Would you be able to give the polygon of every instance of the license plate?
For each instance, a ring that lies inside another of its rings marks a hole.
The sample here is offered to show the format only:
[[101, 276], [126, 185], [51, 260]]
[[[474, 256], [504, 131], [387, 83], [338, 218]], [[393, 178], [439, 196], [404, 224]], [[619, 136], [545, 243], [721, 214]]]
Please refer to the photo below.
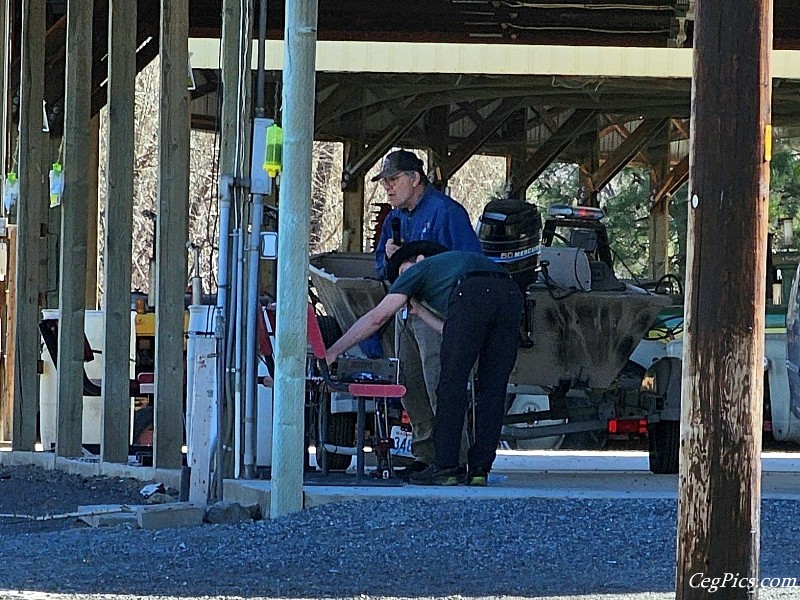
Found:
[[411, 451], [411, 443], [412, 435], [410, 431], [406, 431], [401, 426], [396, 425], [391, 428], [391, 436], [394, 441], [394, 447], [390, 450], [391, 454], [395, 456], [413, 458], [413, 455]]

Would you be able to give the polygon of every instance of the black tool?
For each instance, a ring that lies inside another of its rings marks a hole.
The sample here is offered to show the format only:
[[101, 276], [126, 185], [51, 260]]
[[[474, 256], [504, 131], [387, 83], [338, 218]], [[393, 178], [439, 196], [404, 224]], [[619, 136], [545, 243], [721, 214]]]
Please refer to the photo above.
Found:
[[400, 222], [400, 217], [394, 217], [391, 219], [392, 241], [397, 246], [401, 245]]

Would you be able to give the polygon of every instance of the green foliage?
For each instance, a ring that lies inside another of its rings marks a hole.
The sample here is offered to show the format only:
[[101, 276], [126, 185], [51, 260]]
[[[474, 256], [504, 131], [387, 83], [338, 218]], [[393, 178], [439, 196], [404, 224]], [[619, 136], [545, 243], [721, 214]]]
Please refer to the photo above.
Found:
[[778, 151], [773, 154], [770, 167], [769, 232], [775, 234], [775, 247], [787, 247], [791, 245], [790, 240], [785, 239], [782, 222], [787, 219], [792, 221], [793, 238], [797, 240], [798, 232], [798, 223], [796, 218], [800, 208], [800, 151], [797, 147], [797, 142], [785, 140], [780, 143]]
[[649, 259], [648, 251], [649, 243], [649, 172], [641, 168], [626, 168], [601, 192], [600, 205], [606, 212], [606, 224], [609, 231], [609, 239], [614, 255], [617, 274], [625, 278], [650, 279], [648, 271]]

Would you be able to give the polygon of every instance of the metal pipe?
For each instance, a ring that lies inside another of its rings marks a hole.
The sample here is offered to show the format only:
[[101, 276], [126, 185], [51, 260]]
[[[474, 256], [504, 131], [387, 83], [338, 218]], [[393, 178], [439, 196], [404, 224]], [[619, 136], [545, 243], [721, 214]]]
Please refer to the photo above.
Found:
[[[256, 380], [257, 374], [256, 351], [256, 325], [257, 311], [261, 310], [258, 285], [260, 236], [264, 209], [264, 196], [260, 194], [252, 194], [249, 243], [247, 247], [247, 262], [248, 268], [245, 362], [245, 409], [244, 432], [244, 477], [249, 480], [255, 477], [256, 431], [255, 427], [256, 411]], [[267, 0], [260, 0], [259, 11], [256, 99], [255, 117], [263, 117], [265, 113], [264, 107], [266, 22], [267, 16]]]
[[315, 61], [318, 0], [287, 0], [285, 13], [283, 98], [284, 164], [279, 215], [276, 355], [275, 406], [273, 422], [273, 460], [270, 517], [276, 518], [302, 509], [305, 373], [307, 342], [308, 265], [312, 156], [314, 133], [313, 123], [315, 99]]
[[257, 71], [256, 90], [255, 113], [256, 118], [265, 116], [265, 66], [267, 19], [267, 0], [260, 0], [259, 9], [259, 21], [257, 51]]
[[243, 229], [237, 229], [235, 233], [236, 253], [236, 287], [234, 292], [235, 302], [235, 338], [233, 356], [234, 400], [235, 424], [236, 431], [240, 432], [243, 393], [242, 386], [242, 374], [243, 338], [241, 334], [243, 330], [243, 320], [244, 290], [242, 290], [244, 265], [243, 246]]
[[249, 479], [255, 478], [255, 455], [256, 441], [255, 434], [256, 402], [255, 398], [257, 369], [256, 354], [256, 311], [261, 310], [258, 291], [259, 257], [259, 250], [260, 234], [264, 205], [264, 196], [260, 194], [253, 194], [250, 240], [247, 250], [248, 254], [248, 278], [247, 295], [248, 299], [246, 324], [245, 383], [244, 456], [244, 478]]
[[215, 329], [217, 356], [217, 430], [213, 445], [215, 454], [214, 459], [215, 495], [216, 499], [222, 499], [222, 486], [224, 466], [224, 456], [222, 444], [224, 436], [224, 412], [225, 400], [228, 396], [227, 391], [227, 363], [228, 355], [225, 351], [228, 337], [227, 316], [227, 294], [230, 286], [229, 277], [229, 267], [231, 263], [230, 248], [230, 225], [231, 197], [234, 178], [229, 175], [222, 175], [219, 181], [219, 234], [217, 305]]

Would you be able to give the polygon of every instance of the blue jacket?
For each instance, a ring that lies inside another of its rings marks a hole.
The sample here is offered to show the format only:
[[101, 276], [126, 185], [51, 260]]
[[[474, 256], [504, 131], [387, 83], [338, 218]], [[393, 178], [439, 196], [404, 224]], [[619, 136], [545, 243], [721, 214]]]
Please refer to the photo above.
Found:
[[436, 242], [451, 250], [455, 250], [482, 253], [479, 241], [464, 207], [429, 184], [413, 211], [405, 209], [393, 209], [384, 220], [379, 241], [376, 250], [376, 268], [379, 278], [385, 278], [385, 266], [386, 258], [385, 249], [387, 242], [392, 236], [391, 224], [394, 217], [399, 217], [401, 238], [403, 242], [417, 241], [422, 240]]

